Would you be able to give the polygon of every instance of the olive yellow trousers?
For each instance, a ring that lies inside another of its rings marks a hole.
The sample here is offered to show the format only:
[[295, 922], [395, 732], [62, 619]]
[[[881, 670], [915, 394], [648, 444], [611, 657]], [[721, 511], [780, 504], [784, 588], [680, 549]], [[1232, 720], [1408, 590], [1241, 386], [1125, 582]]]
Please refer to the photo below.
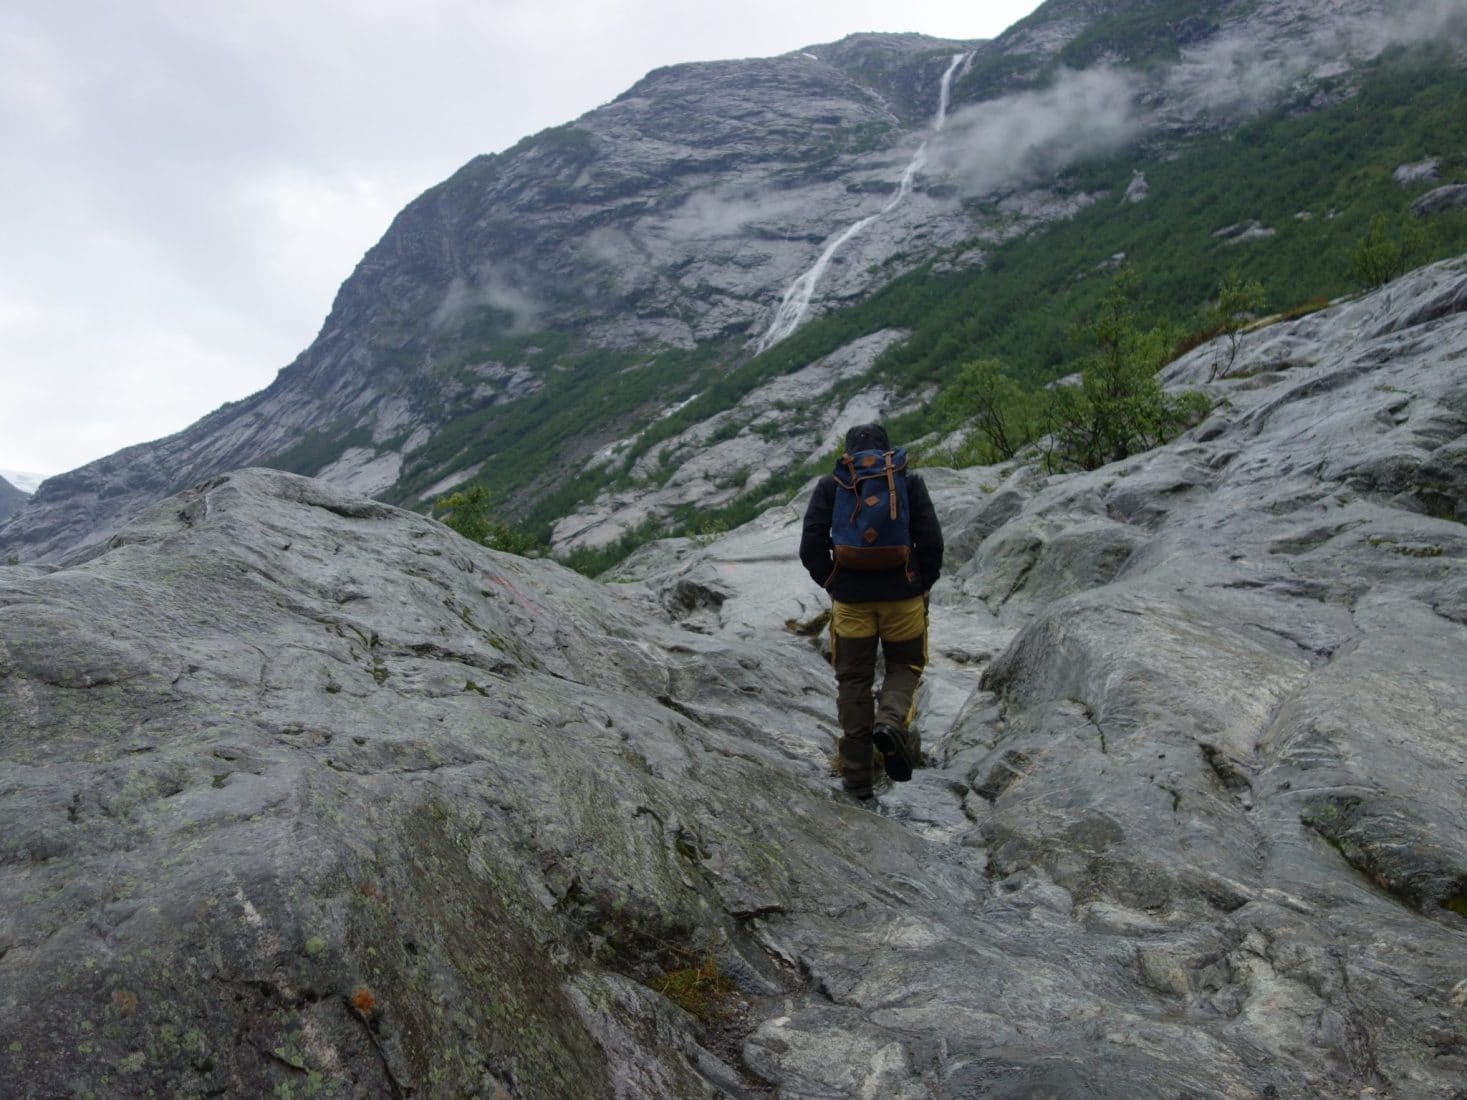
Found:
[[[843, 734], [840, 745], [841, 771], [845, 787], [859, 794], [870, 790], [873, 777], [872, 731], [876, 724], [888, 725], [902, 737], [916, 760], [921, 752], [909, 730], [915, 711], [916, 692], [927, 660], [927, 612], [924, 599], [919, 596], [907, 600], [858, 603], [833, 603], [831, 629], [832, 662], [837, 680], [837, 712]], [[878, 651], [884, 657], [885, 669], [879, 691], [875, 686]]]

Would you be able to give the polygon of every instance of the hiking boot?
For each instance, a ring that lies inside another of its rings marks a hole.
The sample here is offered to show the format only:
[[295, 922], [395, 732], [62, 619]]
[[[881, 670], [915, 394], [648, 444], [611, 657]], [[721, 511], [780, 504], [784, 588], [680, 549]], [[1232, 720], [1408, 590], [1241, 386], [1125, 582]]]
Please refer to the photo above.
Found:
[[926, 759], [921, 746], [921, 735], [913, 728], [908, 728], [899, 735], [907, 758], [914, 770], [926, 766]]
[[901, 732], [886, 724], [878, 724], [873, 731], [873, 740], [876, 747], [882, 754], [886, 773], [894, 782], [904, 782], [911, 779], [914, 762], [911, 757], [906, 741]]
[[870, 734], [853, 736], [843, 736], [838, 743], [839, 763], [843, 789], [854, 797], [863, 799], [871, 797], [874, 774], [874, 756]]

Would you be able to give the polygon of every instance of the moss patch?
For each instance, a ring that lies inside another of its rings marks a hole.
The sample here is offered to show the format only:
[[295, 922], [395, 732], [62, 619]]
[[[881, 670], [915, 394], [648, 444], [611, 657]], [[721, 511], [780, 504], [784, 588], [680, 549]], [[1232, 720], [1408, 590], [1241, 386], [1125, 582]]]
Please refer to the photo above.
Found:
[[554, 938], [542, 910], [513, 875], [499, 868], [476, 845], [482, 829], [441, 800], [429, 800], [408, 815], [379, 885], [353, 892], [347, 939], [355, 957], [364, 961], [363, 986], [372, 992], [373, 1023], [394, 1036], [412, 1076], [411, 1086], [429, 1095], [494, 1095], [510, 1081], [523, 1096], [602, 1097], [613, 1092], [602, 1054], [565, 991], [562, 967], [552, 960]]
[[729, 1013], [734, 1005], [736, 988], [733, 982], [721, 972], [714, 958], [710, 953], [698, 965], [675, 968], [653, 978], [646, 983], [653, 990], [666, 997], [685, 1011], [704, 1022]]

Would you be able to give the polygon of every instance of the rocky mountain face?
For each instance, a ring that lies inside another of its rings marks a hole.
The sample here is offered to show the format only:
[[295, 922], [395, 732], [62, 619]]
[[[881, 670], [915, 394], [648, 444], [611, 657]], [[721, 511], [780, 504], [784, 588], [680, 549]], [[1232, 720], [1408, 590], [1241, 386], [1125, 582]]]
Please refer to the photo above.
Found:
[[28, 494], [19, 489], [4, 478], [0, 476], [0, 521], [3, 521], [18, 511], [29, 498]]
[[[538, 464], [508, 489], [519, 506], [546, 493], [810, 320], [836, 311], [926, 263], [957, 270], [983, 264], [987, 249], [1100, 200], [1065, 174], [1076, 159], [1131, 147], [1157, 150], [1199, 132], [1228, 127], [1283, 99], [1324, 103], [1349, 95], [1351, 68], [1399, 42], [1438, 36], [1462, 22], [1456, 5], [1430, 2], [1205, 0], [1149, 5], [1054, 0], [992, 42], [948, 42], [915, 35], [862, 35], [770, 59], [675, 66], [653, 72], [613, 102], [496, 155], [480, 157], [407, 207], [343, 286], [317, 340], [265, 391], [221, 409], [178, 435], [129, 449], [50, 481], [0, 536], [0, 548], [49, 562], [104, 539], [158, 496], [245, 464], [267, 464], [317, 476], [347, 489], [414, 506], [530, 446]], [[903, 338], [898, 330], [789, 368], [866, 380], [862, 407], [921, 402], [922, 393], [888, 394], [871, 374], [870, 340]], [[579, 502], [571, 494], [557, 547], [606, 543], [624, 528], [603, 518], [624, 511], [610, 496]], [[762, 438], [801, 452], [829, 428], [794, 407], [769, 407]], [[635, 514], [661, 516], [690, 497], [625, 472]]]
[[469, 544], [435, 522], [314, 480], [262, 469], [216, 477], [160, 504], [80, 563], [0, 567], [0, 1075], [13, 1095], [271, 1094], [623, 1097], [1314, 1096], [1458, 1097], [1467, 1074], [1467, 841], [1461, 816], [1467, 700], [1467, 258], [1424, 269], [1370, 296], [1249, 335], [1235, 360], [1208, 344], [1168, 368], [1168, 383], [1207, 386], [1215, 412], [1177, 443], [1089, 473], [1049, 477], [1026, 465], [925, 473], [950, 541], [946, 572], [933, 593], [932, 664], [918, 703], [928, 765], [863, 809], [835, 789], [832, 675], [811, 635], [826, 600], [795, 563], [800, 499], [716, 541], [675, 540], [644, 547], [609, 585]]
[[[481, 157], [407, 207], [343, 286], [316, 342], [263, 393], [223, 409], [177, 436], [120, 453], [47, 483], [21, 528], [5, 534], [44, 558], [105, 534], [148, 498], [216, 472], [283, 455], [308, 437], [322, 445], [292, 464], [361, 492], [382, 493], [404, 477], [404, 463], [445, 426], [474, 412], [538, 392], [554, 362], [521, 345], [534, 334], [570, 329], [597, 347], [685, 348], [730, 334], [751, 342], [786, 284], [812, 262], [828, 225], [893, 191], [912, 150], [906, 147], [936, 109], [940, 78], [960, 46], [915, 36], [875, 36], [782, 58], [679, 66], [654, 72], [613, 103], [498, 155]], [[425, 492], [474, 472], [449, 461]], [[951, 225], [920, 230], [949, 242], [969, 234], [950, 214]]]

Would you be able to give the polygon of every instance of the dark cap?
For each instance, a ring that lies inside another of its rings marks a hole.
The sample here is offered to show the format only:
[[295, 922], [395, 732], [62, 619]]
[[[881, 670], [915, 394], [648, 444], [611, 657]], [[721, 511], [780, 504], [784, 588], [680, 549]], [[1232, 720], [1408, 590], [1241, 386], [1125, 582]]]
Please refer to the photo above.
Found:
[[885, 451], [890, 449], [888, 435], [883, 427], [875, 422], [851, 427], [845, 435], [845, 449], [848, 454], [866, 450], [874, 450]]

